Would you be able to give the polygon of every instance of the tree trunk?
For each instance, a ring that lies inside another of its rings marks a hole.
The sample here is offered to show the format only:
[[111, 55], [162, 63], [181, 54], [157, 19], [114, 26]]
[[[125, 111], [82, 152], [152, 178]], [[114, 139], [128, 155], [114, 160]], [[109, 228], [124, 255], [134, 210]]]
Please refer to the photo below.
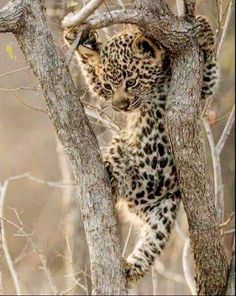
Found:
[[[165, 118], [165, 123], [177, 169], [184, 207], [188, 218], [191, 245], [195, 260], [197, 289], [199, 295], [223, 295], [226, 289], [228, 268], [227, 260], [216, 216], [214, 201], [214, 192], [206, 162], [206, 154], [204, 144], [204, 136], [202, 130], [202, 123], [200, 119], [199, 99], [202, 85], [202, 57], [194, 37], [193, 27], [194, 17], [195, 0], [184, 0], [184, 14], [182, 18], [176, 17], [169, 9], [164, 0], [144, 0], [138, 1], [136, 11], [129, 10], [125, 13], [117, 10], [99, 18], [94, 17], [88, 20], [82, 29], [88, 27], [92, 29], [117, 23], [125, 23], [130, 22], [139, 26], [145, 35], [156, 40], [166, 47], [173, 59], [173, 74], [169, 93]], [[69, 16], [66, 23], [70, 23]]]
[[[172, 14], [163, 0], [144, 0], [139, 2], [135, 11], [109, 13], [102, 18], [89, 20], [81, 29], [86, 27], [97, 28], [115, 23], [133, 23], [140, 26], [146, 36], [160, 42], [168, 49], [174, 60], [173, 73], [167, 106], [166, 125], [172, 148], [179, 177], [184, 207], [187, 214], [192, 248], [196, 266], [196, 278], [199, 295], [223, 295], [226, 289], [228, 266], [215, 213], [213, 186], [207, 169], [203, 139], [202, 126], [199, 117], [199, 100], [201, 88], [202, 70], [201, 55], [193, 35], [192, 24], [194, 13], [195, 0], [184, 0], [184, 18], [178, 18]], [[80, 186], [79, 192], [93, 271], [93, 281], [99, 294], [124, 294], [124, 280], [121, 275], [119, 260], [120, 250], [116, 221], [114, 217], [114, 210], [110, 196], [110, 191], [95, 138], [88, 122], [84, 115], [83, 108], [77, 99], [76, 92], [68, 71], [57, 57], [56, 51], [51, 39], [51, 35], [47, 30], [40, 5], [41, 1], [14, 0], [15, 12], [10, 14], [6, 12], [0, 19], [0, 31], [14, 31], [17, 38], [26, 56], [39, 79], [49, 110], [49, 114], [70, 159], [77, 181]], [[20, 13], [16, 13], [24, 3], [25, 10]], [[120, 289], [116, 287], [121, 283]]]
[[15, 0], [0, 11], [0, 32], [13, 32], [19, 43], [21, 48], [30, 64], [40, 84], [48, 109], [49, 115], [60, 139], [70, 160], [77, 182], [83, 221], [84, 223], [87, 241], [90, 253], [91, 268], [92, 272], [93, 293], [101, 295], [121, 295], [126, 294], [125, 284], [125, 280], [122, 273], [121, 262], [121, 253], [116, 216], [111, 194], [108, 177], [105, 171], [96, 139], [77, 94], [69, 72], [63, 61], [58, 56], [55, 45], [53, 43], [52, 36], [47, 27], [44, 12], [44, 1], [37, 0], [33, 1], [27, 0]]

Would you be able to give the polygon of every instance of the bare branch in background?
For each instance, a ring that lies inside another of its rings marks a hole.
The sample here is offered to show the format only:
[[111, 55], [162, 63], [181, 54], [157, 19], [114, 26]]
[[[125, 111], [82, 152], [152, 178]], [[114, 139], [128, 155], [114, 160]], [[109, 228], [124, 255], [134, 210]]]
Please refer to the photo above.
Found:
[[[225, 38], [229, 23], [230, 17], [232, 12], [233, 6], [233, 1], [231, 0], [229, 0], [229, 4], [227, 9], [227, 13], [225, 19], [224, 25], [223, 26], [223, 30], [217, 46], [217, 56], [218, 56], [222, 46], [223, 42]], [[220, 18], [220, 25], [222, 20]]]
[[42, 265], [41, 268], [44, 272], [46, 276], [49, 283], [50, 288], [53, 293], [53, 295], [58, 295], [58, 292], [56, 287], [54, 283], [53, 284], [53, 280], [51, 272], [48, 267], [46, 256], [41, 252], [37, 245], [32, 238], [32, 233], [29, 233], [24, 230], [25, 226], [19, 217], [19, 216], [17, 213], [16, 216], [17, 217], [20, 224], [20, 226], [19, 226], [13, 222], [3, 217], [2, 216], [2, 221], [6, 222], [7, 223], [17, 229], [18, 233], [14, 235], [24, 239], [31, 244], [32, 249], [39, 257], [40, 261]]
[[228, 282], [226, 291], [226, 295], [235, 295], [235, 235], [234, 238], [232, 250], [232, 254], [230, 266], [228, 280]]
[[16, 181], [25, 178], [37, 183], [40, 184], [52, 187], [59, 188], [67, 187], [69, 187], [67, 186], [76, 188], [77, 187], [76, 183], [72, 182], [65, 183], [61, 182], [57, 182], [45, 180], [38, 178], [32, 175], [32, 174], [28, 172], [26, 173], [22, 173], [24, 174], [9, 177], [6, 181], [10, 182], [11, 181]]
[[219, 155], [222, 151], [226, 141], [230, 133], [232, 127], [235, 121], [235, 105], [234, 105], [228, 119], [222, 134], [216, 146], [216, 150]]
[[124, 257], [127, 249], [131, 234], [133, 227], [132, 223], [129, 228], [129, 229], [126, 239], [122, 254], [122, 257]]
[[[66, 274], [74, 274], [74, 266], [72, 260], [76, 255], [73, 256], [69, 243], [68, 237], [71, 238], [73, 234], [73, 232], [75, 225], [75, 218], [72, 212], [72, 208], [73, 200], [75, 193], [74, 188], [70, 186], [71, 187], [65, 187], [62, 192], [63, 196], [62, 198], [62, 202], [64, 214], [64, 224], [63, 222], [65, 236], [66, 236], [67, 247], [65, 251], [65, 257], [69, 257], [71, 260], [65, 260], [65, 266]], [[62, 145], [56, 136], [56, 140], [58, 159], [59, 167], [63, 183], [72, 183], [73, 178], [69, 161]], [[72, 277], [67, 277], [66, 286], [67, 288], [72, 286]], [[77, 210], [78, 216], [76, 217], [78, 221], [79, 211]], [[73, 244], [74, 242], [77, 240], [73, 240]], [[75, 248], [72, 249], [75, 250]]]
[[182, 15], [183, 13], [183, 5], [181, 4], [183, 4], [182, 1], [183, 0], [176, 0], [176, 7], [178, 16]]
[[155, 266], [152, 266], [151, 270], [152, 278], [152, 288], [153, 292], [152, 295], [158, 295], [158, 285], [157, 274]]
[[159, 261], [157, 261], [155, 265], [155, 268], [158, 273], [159, 274], [165, 278], [179, 284], [182, 283], [180, 284], [186, 285], [186, 279], [181, 275], [170, 271], [166, 269], [163, 263]]
[[207, 120], [203, 118], [203, 123], [205, 128], [211, 151], [212, 162], [213, 164], [214, 179], [215, 199], [215, 205], [217, 213], [217, 217], [220, 224], [223, 220], [224, 210], [224, 199], [223, 184], [221, 168], [220, 160], [220, 156], [217, 151], [215, 145], [211, 129], [209, 124]]
[[18, 275], [15, 268], [14, 263], [10, 254], [6, 238], [5, 227], [3, 219], [3, 214], [6, 196], [9, 183], [7, 179], [2, 185], [0, 182], [0, 214], [1, 222], [0, 220], [1, 236], [1, 240], [3, 252], [5, 256], [7, 263], [14, 285], [16, 293], [16, 295], [22, 295], [22, 293]]
[[[202, 144], [201, 129], [199, 118], [198, 99], [200, 95], [202, 74], [199, 56], [199, 49], [193, 39], [192, 24], [174, 16], [164, 1], [155, 1], [147, 0], [139, 2], [141, 10], [116, 11], [89, 19], [80, 29], [91, 28], [96, 29], [116, 23], [130, 23], [139, 25], [145, 35], [159, 41], [174, 54], [173, 73], [167, 107], [166, 122], [172, 150], [174, 155], [180, 182], [184, 206], [187, 214], [192, 248], [195, 256], [197, 285], [199, 294], [223, 294], [227, 275], [227, 262], [216, 218], [214, 207], [214, 194], [206, 164], [205, 152]], [[52, 40], [44, 23], [44, 18], [37, 1], [21, 0], [15, 0], [16, 10], [27, 1], [27, 10], [25, 10], [23, 19], [17, 16], [10, 25], [5, 23], [9, 13], [0, 20], [0, 31], [13, 31], [40, 81], [49, 110], [50, 115], [58, 133], [60, 140], [64, 143], [80, 187], [81, 202], [84, 216], [90, 251], [95, 247], [95, 252], [90, 252], [93, 271], [99, 273], [98, 282], [93, 278], [96, 288], [103, 286], [105, 290], [110, 286], [110, 277], [104, 279], [108, 269], [114, 266], [119, 267], [112, 273], [118, 275], [116, 279], [120, 284], [120, 265], [113, 259], [119, 257], [119, 243], [115, 239], [117, 235], [115, 219], [100, 232], [94, 225], [106, 226], [101, 224], [101, 220], [91, 221], [91, 216], [101, 213], [103, 223], [109, 219], [109, 213], [113, 216], [112, 206], [108, 208], [101, 202], [105, 200], [111, 206], [110, 191], [101, 186], [97, 190], [97, 184], [105, 180], [105, 187], [109, 187], [102, 165], [97, 145], [78, 99], [68, 71], [57, 59], [57, 53], [52, 46]], [[184, 1], [185, 17], [189, 20], [193, 20], [195, 1], [188, 0]], [[104, 244], [111, 235], [114, 239], [111, 245], [116, 245], [115, 249]], [[95, 177], [91, 183], [88, 179], [94, 167], [96, 168]], [[40, 19], [43, 26], [40, 31], [35, 29], [35, 23], [40, 26], [36, 19]], [[16, 28], [21, 25], [20, 20], [24, 23], [24, 30], [17, 31]], [[96, 191], [103, 192], [100, 197], [93, 191], [96, 184]], [[96, 264], [97, 258], [102, 254], [101, 264]], [[96, 237], [96, 245], [93, 239], [95, 231], [100, 233]], [[104, 290], [97, 290], [93, 293], [104, 293]], [[33, 38], [35, 47], [29, 46]], [[122, 285], [121, 294], [126, 293]], [[99, 199], [102, 205], [95, 203]], [[113, 251], [114, 257], [109, 256]], [[50, 56], [54, 57], [53, 63]], [[45, 43], [48, 47], [45, 51]], [[103, 253], [104, 249], [109, 252]], [[109, 264], [105, 259], [110, 260]]]
[[184, 233], [180, 227], [178, 223], [176, 223], [175, 227], [176, 231], [181, 239], [183, 240], [184, 244], [183, 250], [182, 253], [182, 262], [183, 270], [186, 282], [192, 295], [196, 295], [197, 293], [196, 289], [196, 285], [192, 272], [190, 265], [190, 241], [189, 237], [186, 235]]
[[214, 177], [215, 195], [215, 204], [217, 212], [217, 215], [220, 223], [222, 223], [223, 219], [224, 209], [224, 200], [223, 185], [220, 160], [220, 155], [222, 151], [226, 141], [230, 133], [233, 124], [235, 120], [235, 105], [234, 105], [231, 112], [223, 132], [217, 145], [215, 147], [215, 145], [211, 129], [209, 124], [207, 120], [205, 118], [203, 121], [209, 143], [210, 144], [212, 160], [213, 164]]
[[67, 27], [75, 25], [79, 26], [80, 25], [92, 14], [93, 14], [96, 9], [105, 1], [103, 0], [90, 0], [90, 2], [79, 11], [79, 13], [74, 14], [72, 13], [65, 16], [62, 22], [63, 27]]
[[19, 69], [14, 70], [1, 74], [0, 73], [0, 78], [8, 75], [22, 71], [24, 71], [30, 69], [30, 66], [26, 66], [28, 67], [24, 67]]
[[65, 63], [66, 66], [69, 66], [73, 57], [75, 51], [79, 43], [80, 37], [80, 33], [73, 42], [69, 49], [68, 50], [66, 54]]
[[189, 260], [190, 244], [190, 240], [189, 238], [185, 240], [185, 242], [183, 250], [182, 258], [183, 266], [183, 270], [185, 277], [187, 283], [192, 295], [196, 295], [197, 294], [196, 289], [196, 284], [192, 275], [192, 273], [191, 269], [189, 265]]

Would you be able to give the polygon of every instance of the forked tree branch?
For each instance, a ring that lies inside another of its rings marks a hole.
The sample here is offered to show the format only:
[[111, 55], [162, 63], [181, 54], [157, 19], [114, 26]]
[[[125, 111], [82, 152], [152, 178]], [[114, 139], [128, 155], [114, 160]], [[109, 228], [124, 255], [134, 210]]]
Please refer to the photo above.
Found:
[[199, 114], [200, 110], [198, 101], [200, 96], [202, 81], [202, 73], [201, 54], [194, 38], [193, 30], [195, 0], [184, 0], [184, 20], [174, 16], [164, 1], [157, 1], [145, 0], [137, 2], [137, 8], [134, 13], [130, 11], [126, 12], [111, 12], [112, 17], [104, 15], [99, 18], [91, 18], [82, 26], [81, 31], [87, 27], [94, 29], [120, 22], [127, 22], [130, 17], [130, 22], [138, 25], [145, 35], [162, 43], [170, 52], [174, 56], [172, 78], [166, 112], [166, 126], [175, 160], [182, 192], [183, 202], [187, 215], [192, 248], [194, 255], [196, 267], [196, 275], [198, 294], [220, 295], [224, 294], [227, 278], [228, 267], [216, 215], [214, 203], [214, 192], [207, 167], [203, 140], [202, 125]]
[[[194, 254], [196, 269], [196, 276], [198, 295], [222, 295], [225, 291], [227, 279], [228, 266], [216, 217], [214, 202], [214, 192], [207, 167], [199, 111], [199, 100], [202, 84], [202, 58], [193, 33], [193, 18], [195, 1], [185, 0], [185, 19], [175, 17], [163, 0], [144, 0], [137, 3], [137, 9], [126, 12], [112, 12], [101, 17], [88, 20], [81, 28], [99, 28], [117, 23], [133, 23], [139, 26], [146, 36], [161, 42], [169, 51], [174, 58], [173, 62], [172, 77], [166, 112], [166, 127], [169, 137], [178, 173], [184, 207], [187, 214], [192, 249]], [[71, 160], [80, 189], [83, 215], [94, 214], [97, 218], [97, 222], [91, 217], [86, 216], [85, 225], [89, 247], [99, 244], [103, 246], [106, 239], [114, 243], [117, 235], [114, 218], [111, 224], [106, 224], [113, 214], [111, 205], [103, 204], [111, 202], [109, 198], [110, 191], [100, 184], [108, 185], [103, 170], [97, 145], [81, 106], [76, 97], [75, 90], [67, 70], [57, 59], [53, 62], [52, 58], [58, 57], [52, 45], [52, 39], [44, 23], [42, 13], [39, 7], [40, 1], [14, 0], [27, 5], [27, 11], [24, 15], [24, 28], [15, 34], [23, 50], [40, 80], [52, 120]], [[119, 267], [115, 259], [119, 260], [119, 253], [116, 249], [112, 250], [113, 245], [106, 245], [106, 253], [112, 259], [111, 266]], [[94, 270], [104, 272], [107, 276], [104, 266], [97, 265], [95, 255], [90, 253]], [[104, 277], [93, 278], [95, 284], [98, 288], [103, 285]], [[43, 24], [43, 30], [37, 30], [32, 24], [36, 23], [38, 18]], [[92, 225], [100, 225], [102, 219], [105, 227], [100, 230], [91, 228]], [[121, 273], [116, 269], [117, 273], [113, 273], [116, 281], [120, 281], [123, 277], [116, 278]], [[92, 168], [96, 169], [95, 178], [91, 181]], [[111, 277], [107, 277], [105, 283], [109, 288]], [[107, 230], [103, 233], [106, 227], [110, 228], [111, 233]], [[104, 234], [97, 238], [96, 233]], [[40, 49], [40, 52], [35, 52], [35, 48]], [[99, 199], [99, 205], [94, 201]], [[112, 257], [108, 252], [114, 252]], [[101, 258], [102, 262], [106, 263], [105, 259]], [[124, 292], [121, 287], [120, 293]]]
[[125, 280], [122, 273], [121, 260], [121, 252], [115, 211], [111, 195], [108, 177], [105, 172], [96, 138], [85, 114], [69, 72], [63, 61], [59, 57], [53, 42], [52, 36], [47, 27], [44, 12], [44, 0], [14, 0], [7, 6], [0, 10], [0, 32], [13, 32], [33, 70], [38, 79], [48, 108], [48, 112], [59, 138], [62, 143], [69, 158], [78, 184], [78, 193], [80, 200], [82, 216], [84, 223], [87, 241], [90, 253], [90, 257], [94, 294], [105, 295], [122, 295], [127, 294], [125, 287]]

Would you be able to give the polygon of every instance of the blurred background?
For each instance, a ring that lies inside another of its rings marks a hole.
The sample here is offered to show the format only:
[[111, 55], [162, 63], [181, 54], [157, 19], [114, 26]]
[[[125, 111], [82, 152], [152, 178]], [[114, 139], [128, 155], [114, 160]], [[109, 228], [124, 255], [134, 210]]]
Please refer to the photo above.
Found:
[[[78, 199], [74, 185], [74, 179], [70, 166], [47, 114], [46, 106], [38, 84], [15, 39], [12, 34], [0, 34], [0, 182], [9, 181], [5, 195], [3, 215], [5, 234], [5, 242], [17, 273], [20, 289], [23, 294], [44, 294], [87, 295], [91, 294], [91, 287], [88, 251], [81, 219]], [[228, 11], [233, 1], [226, 0], [218, 1], [205, 1], [197, 0], [197, 14], [206, 15], [218, 37], [218, 43], [224, 31], [225, 36], [218, 58], [220, 70], [220, 84], [212, 105], [209, 120], [216, 144], [220, 137], [234, 103], [234, 3], [228, 18]], [[186, 274], [191, 278], [194, 268], [191, 255], [188, 248], [188, 227], [184, 211], [181, 205], [177, 223], [167, 247], [152, 270], [130, 293], [140, 295], [190, 295], [194, 288], [189, 287], [191, 281], [186, 281]], [[117, 114], [108, 106], [91, 98], [74, 57], [70, 65], [71, 73], [99, 142], [103, 152], [110, 140], [121, 128], [125, 119], [123, 115]], [[68, 12], [79, 10], [89, 1], [75, 0], [47, 0], [46, 4], [47, 21], [53, 35], [55, 43], [61, 56], [65, 55], [67, 49], [62, 40], [61, 20]], [[221, 153], [221, 161], [224, 190], [224, 220], [228, 219], [234, 210], [234, 126]], [[121, 216], [119, 219], [122, 245], [128, 244], [124, 252], [127, 257], [135, 242], [138, 229], [132, 227]], [[6, 259], [1, 256], [1, 269], [0, 294], [16, 294], [16, 290]], [[234, 231], [233, 218], [224, 228], [225, 232], [224, 236], [225, 248], [229, 259], [231, 254]], [[131, 6], [133, 1], [107, 0], [95, 13]], [[121, 30], [123, 26], [114, 26], [99, 31], [101, 38], [105, 40]], [[169, 7], [177, 14], [181, 9], [182, 1], [168, 0]], [[210, 150], [206, 140], [209, 165], [213, 181], [213, 174]], [[6, 4], [7, 0], [0, 0], [0, 9]], [[225, 23], [229, 23], [225, 32]], [[130, 231], [129, 239], [126, 238]]]

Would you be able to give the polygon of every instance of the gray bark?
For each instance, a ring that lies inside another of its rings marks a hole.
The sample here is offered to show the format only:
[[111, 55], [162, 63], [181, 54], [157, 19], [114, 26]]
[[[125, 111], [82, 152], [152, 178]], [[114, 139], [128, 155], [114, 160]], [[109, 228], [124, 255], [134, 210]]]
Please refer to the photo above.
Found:
[[[173, 75], [167, 106], [166, 125], [176, 163], [183, 199], [183, 203], [188, 219], [191, 244], [196, 266], [196, 276], [198, 295], [224, 295], [227, 281], [228, 266], [222, 240], [216, 218], [213, 187], [206, 164], [205, 151], [203, 140], [202, 125], [199, 118], [199, 99], [201, 88], [202, 67], [201, 54], [194, 38], [192, 28], [195, 0], [186, 0], [184, 4], [185, 14], [184, 18], [178, 18], [171, 13], [163, 0], [144, 0], [138, 2], [136, 11], [127, 13], [116, 11], [111, 18], [109, 13], [107, 18], [98, 19], [94, 18], [88, 21], [87, 25], [82, 25], [81, 30], [86, 27], [97, 28], [115, 23], [129, 22], [139, 25], [143, 30], [144, 34], [159, 41], [168, 49], [174, 58]], [[85, 227], [88, 238], [88, 244], [91, 250], [92, 246], [104, 246], [104, 240], [108, 239], [115, 244], [105, 244], [105, 252], [109, 255], [112, 249], [117, 243], [117, 234], [116, 221], [112, 218], [114, 214], [106, 177], [103, 172], [99, 152], [90, 127], [84, 115], [82, 107], [79, 102], [75, 100], [76, 94], [67, 69], [55, 58], [56, 54], [52, 47], [51, 37], [45, 27], [41, 11], [38, 6], [39, 0], [29, 6], [35, 10], [24, 12], [24, 24], [18, 32], [16, 29], [16, 36], [41, 83], [51, 118], [54, 124], [70, 158], [78, 182], [81, 186], [80, 191], [83, 215], [85, 219]], [[95, 255], [90, 253], [93, 270], [97, 269], [105, 274], [93, 280], [98, 287], [105, 283], [108, 289], [111, 282], [109, 275], [105, 275], [106, 269], [96, 263]], [[121, 251], [114, 249], [114, 256], [109, 264], [112, 268], [109, 273], [119, 270], [117, 261]], [[15, 21], [10, 26], [5, 19], [0, 17], [0, 32], [2, 25], [5, 31], [15, 30]], [[123, 280], [119, 272], [115, 283]], [[13, 2], [28, 3], [33, 1], [19, 0]], [[97, 204], [93, 201], [101, 197], [101, 204]], [[100, 230], [91, 226], [103, 224]], [[95, 171], [92, 179], [90, 174], [93, 167]], [[102, 258], [100, 262], [107, 263], [107, 258]], [[105, 224], [111, 229], [111, 233], [106, 229]], [[98, 251], [104, 254], [103, 247]], [[98, 218], [95, 213], [101, 213]], [[103, 235], [98, 238], [97, 233]], [[122, 287], [120, 293], [125, 292]], [[88, 213], [94, 216], [89, 218]], [[92, 143], [95, 147], [88, 146]], [[33, 23], [38, 23], [37, 27]], [[50, 45], [45, 47], [45, 43]]]
[[59, 58], [50, 32], [47, 27], [44, 14], [44, 2], [39, 0], [15, 0], [0, 11], [0, 32], [13, 32], [18, 41], [20, 46], [32, 68], [40, 84], [48, 108], [48, 112], [53, 124], [69, 158], [78, 184], [78, 192], [90, 255], [91, 268], [92, 272], [93, 293], [101, 295], [122, 295], [126, 294], [125, 285], [125, 280], [122, 274], [121, 261], [121, 253], [116, 216], [107, 175], [105, 171], [96, 139], [85, 113], [82, 105], [78, 98], [77, 92], [73, 83], [69, 72], [63, 61]]
[[233, 251], [230, 267], [228, 281], [226, 292], [226, 295], [235, 295], [235, 250], [233, 250]]
[[166, 117], [166, 126], [178, 173], [184, 207], [188, 218], [191, 245], [195, 260], [197, 289], [199, 295], [223, 295], [226, 289], [228, 268], [227, 260], [216, 216], [214, 201], [214, 192], [206, 162], [206, 154], [204, 144], [204, 136], [200, 119], [199, 100], [202, 84], [202, 57], [192, 31], [194, 16], [195, 0], [184, 0], [184, 10], [185, 14], [181, 19], [174, 16], [164, 1], [143, 0], [138, 2], [136, 11], [121, 12], [117, 11], [111, 13], [114, 19], [109, 16], [98, 19], [94, 18], [90, 19], [84, 27], [96, 28], [114, 23], [123, 23], [130, 22], [140, 26], [146, 36], [153, 38], [160, 42], [167, 48], [174, 59], [172, 80], [168, 99]]

